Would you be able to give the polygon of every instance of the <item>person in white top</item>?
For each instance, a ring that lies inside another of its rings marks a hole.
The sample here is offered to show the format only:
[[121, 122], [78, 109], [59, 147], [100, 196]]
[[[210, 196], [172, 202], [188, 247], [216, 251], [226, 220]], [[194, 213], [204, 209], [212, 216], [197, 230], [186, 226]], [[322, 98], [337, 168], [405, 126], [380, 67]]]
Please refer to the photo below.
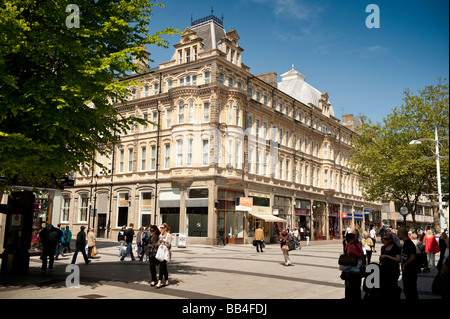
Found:
[[377, 227], [375, 226], [374, 225], [370, 231], [370, 238], [372, 239], [373, 245], [372, 250], [375, 254], [376, 252], [375, 246], [376, 244], [376, 231]]
[[164, 245], [168, 248], [165, 251], [165, 257], [163, 261], [160, 261], [159, 278], [158, 284], [155, 286], [159, 289], [162, 285], [163, 276], [165, 278], [165, 282], [164, 286], [168, 286], [169, 284], [168, 277], [167, 262], [170, 261], [171, 255], [170, 248], [171, 250], [171, 245], [172, 237], [170, 233], [170, 227], [165, 223], [164, 223], [160, 226], [161, 232], [161, 233], [159, 237], [159, 243], [160, 245]]

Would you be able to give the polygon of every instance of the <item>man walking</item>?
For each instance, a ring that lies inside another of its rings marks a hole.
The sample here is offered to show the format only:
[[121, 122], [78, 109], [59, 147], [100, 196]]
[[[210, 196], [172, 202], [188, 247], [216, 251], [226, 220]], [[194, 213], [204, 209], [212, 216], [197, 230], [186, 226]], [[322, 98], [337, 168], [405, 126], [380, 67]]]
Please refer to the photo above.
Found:
[[42, 248], [42, 252], [41, 256], [42, 262], [41, 272], [45, 272], [47, 269], [47, 259], [48, 261], [48, 267], [50, 271], [53, 271], [53, 267], [56, 249], [59, 244], [61, 243], [62, 232], [51, 224], [47, 224], [45, 228], [40, 232], [39, 236], [39, 240], [41, 244]]
[[264, 234], [263, 230], [259, 224], [258, 227], [255, 231], [256, 248], [257, 252], [259, 252], [259, 247], [262, 253], [263, 252], [263, 248]]
[[81, 226], [80, 229], [79, 233], [77, 234], [76, 243], [76, 247], [75, 252], [72, 259], [72, 264], [75, 264], [77, 258], [78, 252], [82, 251], [81, 252], [83, 256], [85, 263], [87, 264], [91, 262], [88, 258], [85, 250], [86, 242], [86, 233], [84, 232], [85, 228], [85, 226]]
[[370, 238], [372, 239], [373, 245], [372, 250], [375, 254], [376, 252], [375, 246], [376, 244], [376, 231], [377, 227], [374, 225], [370, 231]]
[[400, 239], [404, 241], [403, 248], [402, 246], [401, 260], [402, 268], [401, 266], [402, 274], [403, 286], [405, 298], [413, 300], [418, 299], [417, 283], [418, 273], [418, 265], [416, 255], [416, 248], [413, 242], [408, 236], [407, 230], [403, 227], [398, 229], [398, 235]]
[[133, 228], [135, 226], [131, 223], [129, 226], [129, 228], [125, 231], [124, 238], [126, 245], [127, 248], [126, 249], [125, 253], [123, 253], [121, 258], [120, 261], [124, 261], [125, 258], [129, 253], [131, 256], [132, 261], [135, 261], [135, 258], [133, 254], [132, 246], [132, 242], [135, 235]]

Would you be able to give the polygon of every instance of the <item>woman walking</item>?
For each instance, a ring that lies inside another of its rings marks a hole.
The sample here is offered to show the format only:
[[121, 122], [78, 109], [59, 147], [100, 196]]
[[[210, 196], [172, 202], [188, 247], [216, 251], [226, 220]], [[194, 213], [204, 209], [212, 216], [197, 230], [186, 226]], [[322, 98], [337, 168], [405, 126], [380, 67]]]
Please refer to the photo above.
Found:
[[[171, 243], [172, 237], [170, 233], [170, 227], [165, 223], [163, 223], [161, 227], [161, 233], [159, 237], [159, 245], [165, 245], [166, 247], [164, 260], [159, 263], [160, 267], [159, 268], [159, 278], [158, 283], [155, 287], [159, 288], [162, 286], [167, 286], [169, 285], [168, 277], [167, 262], [170, 261], [171, 257], [171, 253], [170, 251], [171, 247]], [[162, 283], [163, 277], [165, 280], [165, 284], [163, 285]]]
[[156, 268], [156, 267], [159, 263], [159, 261], [155, 258], [159, 245], [159, 238], [160, 232], [157, 226], [156, 225], [152, 225], [151, 227], [150, 225], [150, 236], [148, 240], [148, 253], [150, 268], [151, 281], [150, 285], [155, 286], [157, 281]]
[[435, 254], [439, 252], [439, 247], [434, 235], [433, 234], [431, 229], [430, 229], [428, 230], [427, 231], [425, 238], [424, 236], [423, 242], [425, 246], [425, 252], [427, 255], [428, 265], [430, 269], [435, 267]]
[[[357, 272], [349, 272], [345, 273], [345, 299], [350, 299], [361, 300], [361, 275], [359, 271]], [[355, 255], [358, 260], [358, 266], [359, 270], [362, 267], [364, 256], [360, 243], [354, 233], [347, 233], [346, 238], [347, 244], [345, 250], [347, 254]]]
[[281, 245], [281, 250], [282, 250], [285, 261], [285, 266], [287, 266], [291, 265], [291, 262], [289, 256], [289, 248], [288, 244], [291, 240], [291, 238], [286, 229], [283, 229], [279, 237], [279, 241]]

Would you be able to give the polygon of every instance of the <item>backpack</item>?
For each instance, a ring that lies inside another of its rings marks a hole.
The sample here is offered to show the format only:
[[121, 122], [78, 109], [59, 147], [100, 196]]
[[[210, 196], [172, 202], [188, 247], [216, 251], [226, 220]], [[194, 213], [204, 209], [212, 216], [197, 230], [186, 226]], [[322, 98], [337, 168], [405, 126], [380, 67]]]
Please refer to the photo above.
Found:
[[56, 243], [58, 240], [59, 235], [58, 231], [54, 230], [52, 231], [51, 231], [46, 234], [46, 238], [47, 242], [52, 243]]

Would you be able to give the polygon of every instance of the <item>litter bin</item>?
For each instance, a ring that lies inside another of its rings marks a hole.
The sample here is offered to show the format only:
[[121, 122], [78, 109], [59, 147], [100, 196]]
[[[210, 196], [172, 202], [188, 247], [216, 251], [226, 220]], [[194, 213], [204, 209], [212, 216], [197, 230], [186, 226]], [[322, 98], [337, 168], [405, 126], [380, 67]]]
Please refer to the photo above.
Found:
[[185, 233], [181, 233], [179, 234], [178, 235], [178, 239], [177, 244], [178, 242], [178, 247], [186, 248], [186, 235]]
[[174, 247], [178, 247], [178, 243], [179, 233], [172, 233], [171, 236], [172, 234], [172, 239], [171, 246]]

